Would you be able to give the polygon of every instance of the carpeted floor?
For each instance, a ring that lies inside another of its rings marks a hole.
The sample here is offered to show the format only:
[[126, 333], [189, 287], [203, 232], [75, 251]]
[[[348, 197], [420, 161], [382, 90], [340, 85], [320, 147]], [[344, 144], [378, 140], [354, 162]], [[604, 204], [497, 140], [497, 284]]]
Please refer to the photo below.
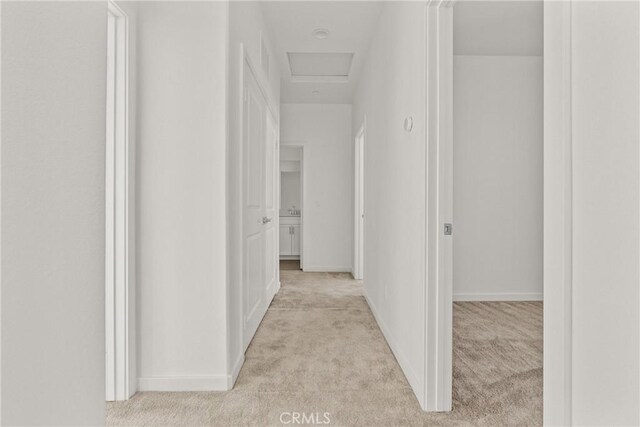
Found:
[[279, 262], [281, 271], [288, 270], [300, 270], [300, 260], [280, 260]]
[[[246, 360], [234, 389], [228, 392], [176, 393], [139, 393], [127, 402], [107, 404], [107, 425], [192, 425], [251, 426], [280, 425], [282, 412], [319, 413], [320, 422], [325, 412], [329, 413], [330, 425], [394, 426], [455, 425], [542, 425], [542, 303], [455, 303], [454, 308], [454, 397], [454, 410], [450, 413], [423, 413], [418, 403], [382, 335], [362, 295], [362, 284], [341, 273], [305, 273], [298, 271], [282, 271], [282, 288], [274, 300], [246, 354]], [[286, 413], [282, 421], [292, 421]]]

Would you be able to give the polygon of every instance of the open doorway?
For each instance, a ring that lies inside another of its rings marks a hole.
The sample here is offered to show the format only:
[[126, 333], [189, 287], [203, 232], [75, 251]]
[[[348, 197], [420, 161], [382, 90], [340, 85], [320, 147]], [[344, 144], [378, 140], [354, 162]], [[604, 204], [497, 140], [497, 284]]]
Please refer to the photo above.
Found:
[[444, 385], [433, 388], [434, 409], [469, 406], [478, 401], [489, 407], [497, 396], [492, 393], [498, 383], [503, 390], [498, 403], [511, 408], [510, 416], [521, 417], [517, 423], [536, 424], [542, 420], [543, 332], [543, 252], [543, 18], [542, 2], [459, 2], [447, 10], [435, 10], [432, 16], [440, 24], [430, 28], [429, 38], [439, 54], [428, 55], [429, 93], [437, 93], [437, 97], [428, 97], [429, 146], [432, 217], [433, 250], [429, 256], [434, 276], [428, 292], [438, 301], [435, 320], [442, 337], [428, 352]]
[[304, 270], [303, 235], [303, 226], [304, 216], [303, 212], [304, 190], [304, 144], [283, 143], [280, 152], [280, 199], [279, 222], [279, 257], [281, 270]]
[[[368, 401], [374, 393], [383, 403], [398, 396], [395, 390], [405, 390], [408, 397], [390, 407], [376, 401], [374, 410], [359, 404], [347, 408], [348, 416], [373, 424], [397, 425], [408, 422], [397, 415], [412, 413], [418, 420], [439, 422], [418, 410], [450, 410], [436, 388], [446, 382], [446, 345], [436, 348], [433, 366], [426, 360], [435, 340], [452, 338], [436, 328], [435, 316], [452, 316], [451, 292], [425, 293], [425, 281], [445, 274], [452, 264], [425, 264], [425, 251], [431, 252], [433, 241], [445, 239], [443, 250], [451, 250], [451, 235], [444, 235], [439, 219], [447, 219], [456, 234], [456, 222], [439, 214], [427, 198], [429, 194], [442, 194], [436, 168], [424, 161], [453, 153], [425, 146], [425, 136], [451, 137], [446, 129], [425, 125], [425, 116], [436, 112], [441, 119], [452, 105], [432, 108], [452, 86], [432, 87], [424, 72], [425, 52], [438, 51], [425, 43], [425, 4], [408, 2], [313, 2], [306, 5], [299, 2], [235, 2], [230, 5], [230, 83], [229, 196], [234, 202], [229, 211], [231, 245], [228, 328], [224, 383], [201, 381], [208, 389], [237, 387], [240, 392], [213, 398], [240, 399], [235, 408], [279, 406], [285, 396], [302, 387], [323, 388], [337, 398], [324, 409], [337, 414], [346, 399], [355, 395]], [[478, 373], [486, 373], [490, 366], [470, 362], [460, 379], [471, 387], [456, 389], [467, 399], [450, 416], [474, 420], [483, 408], [477, 403]], [[304, 147], [299, 156], [300, 163], [286, 173], [300, 172], [297, 184], [303, 195], [293, 202], [282, 194], [284, 184], [280, 165], [293, 141]], [[277, 271], [283, 247], [296, 248], [294, 225], [281, 222], [286, 215], [304, 220], [305, 233], [299, 235], [303, 271]], [[366, 244], [366, 281], [352, 280], [354, 252]], [[354, 237], [361, 209], [366, 178], [368, 235], [356, 244]], [[470, 336], [467, 341], [458, 340], [456, 351], [473, 361], [476, 339]], [[216, 415], [232, 424], [247, 415], [227, 408]], [[259, 400], [263, 396], [239, 397], [256, 387], [270, 392], [268, 406]], [[321, 47], [338, 41], [331, 57], [318, 56]], [[274, 175], [276, 197], [274, 217], [268, 209]], [[468, 315], [470, 325], [485, 325], [493, 319]], [[509, 413], [501, 412], [494, 424], [509, 424]], [[323, 76], [306, 75], [319, 65], [327, 66]], [[496, 352], [487, 345], [492, 363], [501, 364]], [[277, 418], [262, 418], [254, 424], [279, 423]], [[283, 142], [279, 148], [271, 134], [276, 128]], [[385, 418], [367, 419], [370, 413], [382, 413]], [[273, 230], [279, 250], [272, 252], [272, 240]], [[342, 72], [350, 82], [335, 83]], [[317, 15], [323, 15], [323, 28], [317, 28]], [[275, 33], [273, 45], [263, 36]], [[357, 37], [340, 39], [349, 30]], [[415, 55], [395, 55], [409, 50]], [[448, 299], [448, 308], [437, 305]], [[273, 271], [280, 281], [273, 285]], [[335, 418], [347, 425], [349, 418]], [[312, 373], [301, 378], [299, 371]], [[270, 173], [275, 158], [275, 175]]]

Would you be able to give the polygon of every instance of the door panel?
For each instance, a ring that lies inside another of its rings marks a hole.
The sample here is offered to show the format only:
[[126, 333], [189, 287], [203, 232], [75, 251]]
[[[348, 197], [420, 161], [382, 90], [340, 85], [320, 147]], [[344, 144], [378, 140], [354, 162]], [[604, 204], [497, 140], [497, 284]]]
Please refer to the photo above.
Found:
[[244, 245], [243, 301], [244, 318], [243, 331], [243, 342], [245, 351], [251, 341], [277, 289], [278, 277], [278, 236], [276, 212], [277, 200], [277, 170], [278, 154], [277, 147], [278, 129], [269, 109], [266, 101], [249, 64], [245, 60], [244, 72], [243, 137]]
[[266, 296], [269, 304], [276, 291], [277, 275], [277, 267], [276, 262], [279, 258], [277, 251], [277, 237], [276, 232], [277, 228], [274, 226], [270, 226], [265, 232], [265, 239], [266, 245], [265, 256], [266, 260], [265, 265], [265, 276], [267, 287], [267, 292]]
[[243, 123], [243, 145], [244, 216], [244, 278], [243, 282], [244, 326], [243, 341], [246, 350], [264, 314], [265, 272], [265, 256], [264, 231], [262, 221], [265, 209], [264, 202], [264, 158], [265, 124], [266, 105], [250, 67], [245, 63], [244, 83], [245, 91]]
[[275, 293], [277, 286], [278, 279], [277, 275], [278, 271], [278, 234], [276, 216], [276, 208], [279, 204], [277, 198], [277, 182], [279, 171], [279, 164], [277, 152], [278, 129], [270, 112], [267, 110], [266, 119], [266, 129], [264, 165], [265, 171], [265, 216], [268, 221], [265, 225], [265, 280], [267, 287], [267, 292], [268, 304]]
[[[262, 260], [262, 237], [259, 233], [247, 238], [247, 244], [246, 269], [247, 273], [246, 277], [245, 310], [248, 319], [252, 319], [256, 313], [262, 301], [263, 276], [261, 258]], [[251, 328], [252, 329], [251, 336], [256, 331], [259, 321]]]

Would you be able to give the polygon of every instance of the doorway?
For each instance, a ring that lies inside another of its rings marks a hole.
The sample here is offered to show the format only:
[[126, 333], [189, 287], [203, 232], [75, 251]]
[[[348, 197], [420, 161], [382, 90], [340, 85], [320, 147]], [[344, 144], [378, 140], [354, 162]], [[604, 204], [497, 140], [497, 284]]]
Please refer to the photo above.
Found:
[[279, 237], [279, 249], [280, 269], [285, 270], [304, 270], [303, 230], [304, 212], [304, 144], [284, 142], [280, 150], [280, 182]]
[[364, 211], [364, 194], [365, 173], [364, 168], [365, 162], [364, 155], [366, 118], [362, 124], [355, 138], [355, 160], [354, 165], [355, 177], [354, 175], [355, 184], [354, 201], [355, 205], [354, 214], [355, 212], [354, 235], [354, 262], [353, 275], [356, 280], [363, 280], [364, 276], [364, 220], [365, 216]]
[[[427, 369], [432, 369], [436, 378], [427, 390], [427, 403], [430, 410], [450, 410], [452, 395], [480, 396], [488, 390], [490, 381], [500, 381], [516, 372], [521, 382], [512, 382], [509, 387], [527, 389], [527, 402], [542, 402], [542, 233], [543, 131], [542, 108], [543, 80], [542, 57], [542, 4], [533, 2], [463, 3], [428, 6], [427, 92], [429, 216], [428, 279], [428, 335], [437, 337], [427, 345]], [[490, 347], [503, 368], [482, 379], [479, 372], [466, 372], [466, 357], [480, 364], [487, 363], [481, 349]], [[476, 376], [477, 383], [472, 386], [451, 379], [454, 369], [462, 376]], [[533, 416], [542, 417], [541, 405], [526, 409]], [[483, 38], [488, 27], [497, 35], [495, 39]], [[514, 343], [524, 350], [516, 356], [513, 352]], [[501, 41], [518, 39], [520, 43], [505, 43]]]

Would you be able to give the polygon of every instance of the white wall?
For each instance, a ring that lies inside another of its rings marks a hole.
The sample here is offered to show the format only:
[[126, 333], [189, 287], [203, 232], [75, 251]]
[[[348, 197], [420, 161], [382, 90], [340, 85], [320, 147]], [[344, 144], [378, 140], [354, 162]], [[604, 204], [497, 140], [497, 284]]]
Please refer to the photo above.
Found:
[[454, 55], [476, 55], [489, 56], [493, 55], [514, 56], [541, 56], [543, 52], [543, 41], [542, 37], [544, 0], [508, 0], [504, 1], [460, 0], [455, 3], [454, 10], [453, 47]]
[[[425, 69], [425, 5], [418, 2], [389, 2], [384, 5], [354, 101], [352, 135], [355, 135], [366, 115], [365, 168], [365, 237], [365, 294], [378, 322], [418, 399], [422, 404], [425, 390], [425, 266], [426, 262], [425, 241], [426, 168], [425, 147]], [[410, 115], [415, 119], [412, 133], [403, 130], [404, 118]]]
[[542, 109], [543, 95], [541, 56], [454, 56], [454, 197], [453, 270], [454, 300], [542, 300], [542, 168], [543, 131]]
[[302, 159], [302, 149], [299, 147], [283, 146], [285, 147], [280, 147], [280, 157], [281, 165], [284, 164], [288, 165], [292, 162], [299, 161]]
[[573, 424], [578, 425], [638, 425], [640, 421], [640, 372], [639, 261], [640, 257], [639, 196], [640, 83], [639, 6], [637, 2], [606, 4], [600, 2], [585, 4], [576, 1], [572, 7], [572, 45], [573, 211], [573, 373]]
[[228, 4], [221, 2], [138, 2], [138, 219], [138, 317], [139, 331], [138, 364], [140, 389], [163, 390], [227, 389], [226, 236], [226, 207], [222, 202], [226, 197], [226, 120]]
[[2, 321], [2, 425], [100, 425], [104, 423], [105, 376], [104, 353], [104, 217], [106, 18], [106, 2], [2, 2]]
[[304, 147], [303, 174], [304, 209], [303, 216], [303, 251], [305, 271], [352, 271], [353, 211], [353, 142], [351, 136], [351, 105], [341, 104], [283, 104], [281, 111], [281, 144], [289, 142], [303, 143]]
[[301, 192], [301, 187], [300, 172], [281, 172], [281, 209], [285, 210], [285, 211], [294, 207], [297, 209], [301, 208], [300, 198]]
[[[228, 90], [229, 129], [228, 148], [228, 197], [227, 201], [228, 219], [228, 273], [229, 310], [228, 317], [229, 326], [228, 339], [229, 353], [227, 370], [234, 378], [238, 373], [244, 359], [244, 352], [242, 340], [242, 272], [243, 268], [242, 237], [242, 157], [242, 97], [243, 83], [241, 79], [243, 64], [241, 53], [241, 44], [257, 70], [258, 78], [262, 83], [278, 116], [280, 99], [280, 77], [269, 36], [262, 13], [261, 5], [257, 2], [229, 2], [229, 42], [228, 49], [229, 67]], [[269, 76], [266, 76], [260, 64], [260, 40], [262, 34], [271, 56]]]
[[545, 316], [545, 365], [544, 392], [545, 424], [602, 425], [640, 425], [640, 304], [639, 300], [640, 216], [640, 163], [639, 158], [640, 118], [640, 19], [638, 2], [576, 2], [545, 5]]

